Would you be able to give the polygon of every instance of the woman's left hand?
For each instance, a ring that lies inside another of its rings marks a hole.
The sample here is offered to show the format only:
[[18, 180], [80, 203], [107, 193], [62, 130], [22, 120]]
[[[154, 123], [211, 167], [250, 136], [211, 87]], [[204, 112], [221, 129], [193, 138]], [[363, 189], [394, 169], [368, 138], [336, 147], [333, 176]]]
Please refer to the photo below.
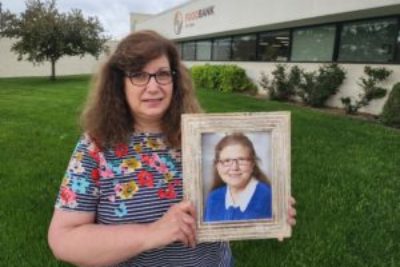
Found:
[[294, 206], [296, 203], [295, 199], [291, 196], [290, 195], [289, 202], [288, 217], [287, 221], [291, 226], [295, 226], [296, 224], [296, 208], [295, 210]]
[[[291, 195], [289, 199], [289, 203], [288, 214], [287, 223], [292, 227], [296, 225], [296, 208], [295, 210], [294, 206], [296, 203], [295, 199], [294, 199]], [[277, 237], [278, 241], [283, 241], [284, 238], [282, 237]]]

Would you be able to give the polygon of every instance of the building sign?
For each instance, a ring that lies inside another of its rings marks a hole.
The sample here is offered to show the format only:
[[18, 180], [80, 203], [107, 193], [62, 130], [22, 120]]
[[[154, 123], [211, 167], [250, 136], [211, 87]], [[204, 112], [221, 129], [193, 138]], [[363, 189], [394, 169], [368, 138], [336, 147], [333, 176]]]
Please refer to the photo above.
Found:
[[194, 27], [196, 22], [200, 20], [208, 17], [214, 15], [214, 10], [215, 6], [210, 6], [205, 8], [204, 8], [189, 12], [188, 12], [183, 15], [182, 12], [178, 11], [175, 13], [174, 20], [174, 30], [175, 34], [179, 35], [182, 31], [182, 28], [185, 27], [185, 28]]
[[183, 16], [181, 12], [179, 11], [178, 10], [175, 14], [174, 21], [174, 32], [178, 35], [180, 34], [183, 26]]

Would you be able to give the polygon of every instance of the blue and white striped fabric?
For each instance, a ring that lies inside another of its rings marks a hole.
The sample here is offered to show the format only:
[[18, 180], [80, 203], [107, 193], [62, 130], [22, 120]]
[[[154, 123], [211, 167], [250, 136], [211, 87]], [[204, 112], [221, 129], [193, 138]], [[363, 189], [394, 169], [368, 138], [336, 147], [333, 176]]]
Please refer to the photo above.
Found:
[[[181, 155], [179, 149], [172, 149], [166, 145], [165, 135], [159, 134], [133, 134], [130, 139], [129, 145], [119, 145], [112, 149], [100, 151], [87, 135], [82, 136], [75, 148], [62, 183], [56, 204], [56, 208], [75, 211], [95, 212], [97, 224], [151, 223], [158, 219], [174, 204], [180, 202], [183, 196]], [[199, 243], [196, 248], [187, 248], [181, 243], [175, 243], [160, 249], [156, 249], [145, 252], [116, 266], [231, 266], [232, 258], [229, 244], [225, 242]]]

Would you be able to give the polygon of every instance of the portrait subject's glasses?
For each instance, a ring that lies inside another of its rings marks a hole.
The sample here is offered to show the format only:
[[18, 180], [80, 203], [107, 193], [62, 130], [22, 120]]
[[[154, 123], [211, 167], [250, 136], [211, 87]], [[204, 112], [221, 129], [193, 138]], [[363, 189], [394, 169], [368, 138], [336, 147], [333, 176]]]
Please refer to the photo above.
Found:
[[161, 85], [165, 85], [169, 84], [173, 81], [173, 77], [176, 73], [175, 71], [169, 70], [160, 70], [155, 73], [150, 73], [142, 71], [140, 72], [126, 73], [126, 75], [130, 80], [133, 85], [142, 86], [144, 86], [148, 84], [152, 76], [153, 77], [154, 77], [157, 83]]
[[228, 167], [232, 166], [234, 162], [240, 166], [246, 167], [250, 165], [252, 161], [251, 160], [250, 158], [243, 158], [239, 157], [241, 158], [233, 158], [221, 159], [217, 161], [220, 164], [224, 167]]

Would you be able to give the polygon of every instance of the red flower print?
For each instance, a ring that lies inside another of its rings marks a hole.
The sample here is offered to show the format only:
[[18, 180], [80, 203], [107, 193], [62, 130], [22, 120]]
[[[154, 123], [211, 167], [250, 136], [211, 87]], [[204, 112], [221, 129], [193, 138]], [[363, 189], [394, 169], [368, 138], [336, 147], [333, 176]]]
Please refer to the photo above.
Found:
[[141, 186], [146, 186], [151, 188], [154, 187], [154, 180], [153, 176], [150, 172], [143, 170], [138, 174], [138, 179], [140, 187]]
[[121, 158], [127, 155], [128, 153], [128, 146], [126, 144], [120, 143], [122, 144], [118, 144], [115, 149], [115, 155], [120, 158]]
[[69, 205], [73, 203], [76, 199], [76, 195], [70, 188], [66, 187], [63, 187], [61, 188], [60, 197], [63, 205]]
[[177, 186], [181, 185], [181, 181], [176, 179], [174, 180], [169, 184], [175, 185], [173, 186]]
[[141, 155], [141, 158], [142, 162], [148, 165], [152, 165], [153, 164], [153, 160], [152, 156], [148, 155]]
[[89, 154], [97, 163], [100, 162], [100, 158], [99, 154], [100, 150], [97, 148], [96, 148], [92, 150], [89, 150]]
[[176, 193], [173, 182], [168, 185], [168, 188], [164, 190], [163, 189], [159, 189], [158, 192], [158, 196], [159, 194], [160, 199], [175, 199], [177, 194]]
[[97, 169], [93, 169], [91, 175], [92, 180], [94, 181], [96, 185], [99, 185], [100, 173], [99, 169], [95, 168]]

